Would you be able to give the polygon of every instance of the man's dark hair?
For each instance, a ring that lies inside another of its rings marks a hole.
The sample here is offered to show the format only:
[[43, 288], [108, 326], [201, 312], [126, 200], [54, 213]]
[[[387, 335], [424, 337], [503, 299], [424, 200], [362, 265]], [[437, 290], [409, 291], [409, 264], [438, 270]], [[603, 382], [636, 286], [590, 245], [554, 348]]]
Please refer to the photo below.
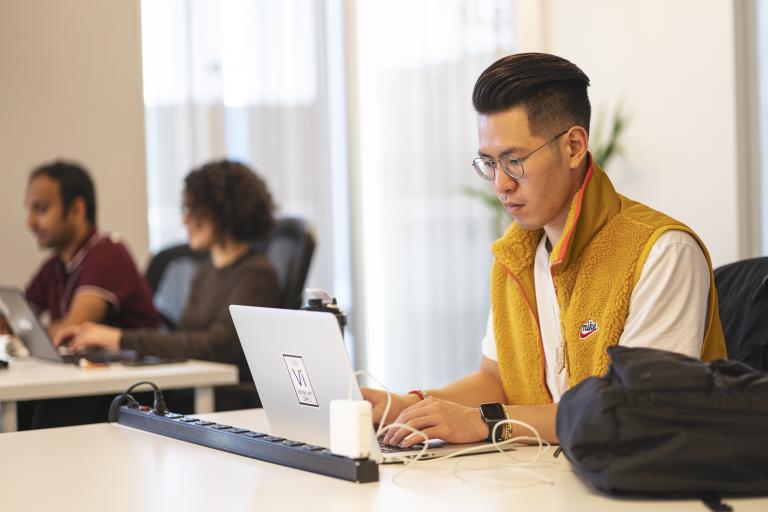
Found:
[[43, 164], [34, 169], [30, 174], [28, 183], [42, 175], [58, 182], [63, 206], [63, 215], [66, 217], [75, 199], [79, 197], [83, 198], [85, 205], [87, 222], [96, 225], [96, 200], [94, 184], [87, 171], [81, 166], [75, 163], [61, 160], [57, 160], [50, 163]]
[[221, 160], [208, 163], [190, 172], [185, 178], [184, 205], [191, 216], [204, 216], [212, 221], [219, 236], [227, 234], [238, 240], [251, 241], [266, 238], [271, 232], [274, 226], [273, 212], [275, 207], [270, 193], [264, 180], [243, 163], [227, 160]]
[[541, 53], [521, 53], [505, 57], [495, 62], [482, 73], [476, 82], [473, 93], [473, 105], [478, 113], [484, 115], [496, 114], [520, 106], [525, 108], [531, 133], [544, 136], [550, 136], [575, 124], [583, 127], [589, 133], [591, 108], [587, 92], [589, 78], [581, 69], [567, 60], [553, 55]]

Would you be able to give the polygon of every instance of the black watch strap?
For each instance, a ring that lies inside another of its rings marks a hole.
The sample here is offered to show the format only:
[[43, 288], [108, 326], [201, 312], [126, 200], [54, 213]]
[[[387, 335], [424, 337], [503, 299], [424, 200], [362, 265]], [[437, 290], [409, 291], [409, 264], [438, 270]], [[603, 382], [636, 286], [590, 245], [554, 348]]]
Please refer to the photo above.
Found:
[[[492, 442], [492, 436], [494, 432], [494, 427], [500, 422], [507, 419], [506, 413], [503, 404], [499, 403], [485, 403], [480, 406], [481, 417], [488, 427], [489, 431], [485, 441]], [[495, 438], [496, 442], [503, 441], [504, 435], [504, 428], [500, 427], [495, 429]]]
[[488, 427], [489, 429], [489, 433], [485, 440], [487, 442], [492, 442], [492, 436], [495, 428], [496, 442], [501, 442], [503, 439], [503, 434], [504, 430], [502, 427], [496, 428], [494, 427], [500, 422], [496, 421], [494, 422], [487, 422]]

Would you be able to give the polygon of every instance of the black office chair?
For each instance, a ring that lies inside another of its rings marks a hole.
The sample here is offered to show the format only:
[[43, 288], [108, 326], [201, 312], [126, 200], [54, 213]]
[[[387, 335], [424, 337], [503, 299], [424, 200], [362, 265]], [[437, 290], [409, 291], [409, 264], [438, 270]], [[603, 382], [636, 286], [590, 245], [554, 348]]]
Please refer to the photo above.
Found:
[[720, 267], [714, 271], [716, 291], [717, 289], [719, 312], [725, 337], [729, 358], [743, 362], [761, 371], [768, 371], [768, 257], [743, 260]]
[[[293, 217], [278, 218], [275, 227], [268, 240], [250, 244], [256, 253], [266, 255], [275, 269], [280, 287], [279, 307], [286, 309], [299, 309], [302, 304], [302, 295], [316, 244], [314, 235], [306, 220]], [[154, 293], [153, 300], [166, 328], [173, 330], [178, 323], [188, 298], [192, 279], [200, 263], [209, 256], [207, 252], [192, 251], [186, 243], [165, 249], [157, 253], [150, 261], [145, 276]], [[242, 382], [236, 385], [216, 387], [216, 411], [261, 406], [253, 382]]]
[[187, 302], [191, 286], [192, 279], [199, 265], [209, 254], [204, 251], [193, 251], [186, 243], [162, 250], [152, 257], [147, 268], [145, 277], [153, 293], [153, 301], [166, 329], [173, 330], [178, 324], [184, 307]]
[[[302, 219], [293, 217], [286, 217], [278, 220], [274, 230], [266, 244], [262, 244], [262, 248], [276, 270], [281, 289], [280, 307], [286, 309], [299, 309], [302, 304], [302, 296], [316, 244], [314, 235], [307, 222]], [[255, 244], [254, 249], [259, 251], [260, 247]]]
[[[256, 253], [265, 255], [275, 268], [280, 286], [280, 298], [277, 306], [286, 309], [297, 309], [301, 307], [303, 291], [316, 244], [314, 235], [306, 220], [293, 217], [285, 217], [277, 220], [273, 232], [268, 240], [255, 242], [251, 244]], [[193, 251], [186, 243], [164, 249], [153, 256], [149, 263], [145, 277], [153, 292], [154, 304], [167, 328], [172, 329], [178, 324], [183, 309], [187, 301], [192, 279], [199, 265], [209, 254], [205, 251]]]

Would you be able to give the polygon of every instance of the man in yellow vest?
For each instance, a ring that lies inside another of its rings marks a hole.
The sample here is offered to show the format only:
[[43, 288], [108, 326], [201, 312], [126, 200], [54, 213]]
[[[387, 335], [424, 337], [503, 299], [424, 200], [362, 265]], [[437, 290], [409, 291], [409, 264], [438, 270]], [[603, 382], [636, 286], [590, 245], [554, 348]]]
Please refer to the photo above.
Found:
[[[386, 420], [410, 425], [431, 437], [459, 443], [489, 440], [492, 427], [506, 416], [530, 424], [548, 441], [557, 442], [554, 423], [560, 395], [586, 377], [606, 373], [608, 362], [605, 348], [615, 344], [665, 349], [708, 360], [726, 356], [710, 259], [703, 243], [691, 229], [666, 215], [618, 194], [607, 176], [591, 157], [588, 147], [591, 108], [587, 93], [589, 78], [568, 60], [548, 54], [527, 53], [508, 56], [492, 64], [477, 80], [472, 100], [478, 115], [480, 151], [472, 165], [477, 173], [492, 184], [496, 195], [514, 220], [502, 238], [493, 243], [494, 261], [491, 278], [491, 305], [480, 370], [441, 388], [393, 396], [391, 412]], [[410, 446], [422, 440], [402, 428], [388, 431], [385, 442]], [[365, 388], [362, 393], [374, 405], [374, 420], [379, 422], [387, 399], [382, 391]], [[531, 434], [518, 427], [497, 430], [497, 438]]]

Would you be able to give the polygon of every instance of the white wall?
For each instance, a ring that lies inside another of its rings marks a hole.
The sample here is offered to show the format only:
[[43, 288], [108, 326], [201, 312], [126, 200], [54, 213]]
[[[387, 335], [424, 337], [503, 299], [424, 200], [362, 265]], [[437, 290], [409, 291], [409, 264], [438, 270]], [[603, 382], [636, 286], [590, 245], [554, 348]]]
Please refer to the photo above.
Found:
[[0, 173], [0, 239], [2, 243], [0, 262], [0, 284], [24, 285], [44, 255], [25, 227], [25, 213], [22, 207], [28, 173], [35, 165], [58, 157], [80, 160], [90, 171], [97, 187], [99, 226], [124, 236], [141, 268], [145, 265], [148, 250], [143, 107], [141, 76], [140, 20], [138, 0], [105, 1], [101, 0], [22, 0], [0, 0], [0, 155], [2, 162]]
[[622, 102], [631, 120], [623, 141], [625, 156], [609, 165], [608, 171], [619, 192], [667, 213], [691, 226], [707, 243], [715, 266], [747, 256], [748, 246], [747, 231], [739, 228], [740, 180], [744, 179], [737, 167], [734, 8], [732, 3], [719, 0], [649, 0], [628, 2], [611, 0], [521, 0], [520, 25], [529, 27], [521, 32], [521, 50], [547, 51], [567, 58], [583, 69], [591, 79], [590, 95], [593, 107], [593, 122], [600, 109], [611, 108]]

